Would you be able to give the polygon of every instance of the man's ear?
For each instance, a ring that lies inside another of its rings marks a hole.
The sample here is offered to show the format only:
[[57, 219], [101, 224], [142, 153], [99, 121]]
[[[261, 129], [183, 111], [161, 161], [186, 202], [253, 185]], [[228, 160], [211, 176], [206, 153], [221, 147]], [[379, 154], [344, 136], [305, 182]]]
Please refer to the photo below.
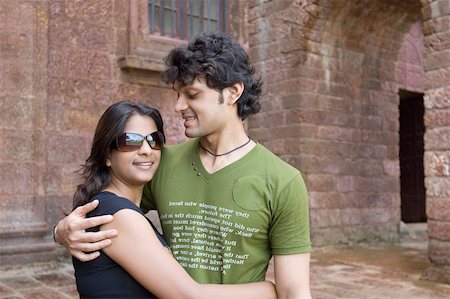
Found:
[[228, 104], [232, 105], [236, 103], [238, 101], [242, 94], [244, 90], [244, 86], [242, 82], [238, 82], [226, 88], [227, 92], [226, 96], [225, 98]]

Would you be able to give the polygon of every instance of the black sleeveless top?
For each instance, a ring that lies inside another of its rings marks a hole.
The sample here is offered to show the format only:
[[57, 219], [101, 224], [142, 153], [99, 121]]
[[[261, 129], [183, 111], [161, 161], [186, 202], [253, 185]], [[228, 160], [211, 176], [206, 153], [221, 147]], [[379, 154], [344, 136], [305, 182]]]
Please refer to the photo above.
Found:
[[[72, 258], [75, 274], [77, 289], [81, 299], [106, 298], [157, 298], [142, 286], [118, 264], [110, 258], [102, 251], [100, 251], [100, 256], [92, 261], [82, 262], [75, 258]], [[100, 192], [94, 199], [99, 199], [99, 206], [93, 211], [88, 213], [86, 217], [91, 217], [110, 214], [111, 215], [123, 209], [131, 209], [137, 211], [145, 217], [143, 213], [134, 203], [127, 199], [118, 196], [110, 192]], [[156, 229], [148, 218], [147, 218], [160, 241], [166, 247], [170, 247], [162, 236]], [[99, 231], [99, 226], [85, 230], [94, 232]]]

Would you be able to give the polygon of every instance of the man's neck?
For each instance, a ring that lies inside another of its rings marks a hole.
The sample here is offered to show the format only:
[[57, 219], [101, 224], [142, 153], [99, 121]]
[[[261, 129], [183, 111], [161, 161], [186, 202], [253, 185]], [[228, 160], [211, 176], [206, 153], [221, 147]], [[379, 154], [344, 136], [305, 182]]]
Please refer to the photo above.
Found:
[[[216, 172], [237, 161], [245, 156], [249, 152], [253, 149], [256, 144], [254, 141], [250, 140], [248, 136], [243, 134], [242, 138], [234, 138], [233, 142], [222, 142], [221, 144], [214, 147], [211, 142], [207, 142], [204, 140], [209, 140], [205, 137], [199, 139], [199, 155], [202, 162], [204, 168], [211, 174]], [[223, 152], [213, 152], [212, 148], [223, 149]]]

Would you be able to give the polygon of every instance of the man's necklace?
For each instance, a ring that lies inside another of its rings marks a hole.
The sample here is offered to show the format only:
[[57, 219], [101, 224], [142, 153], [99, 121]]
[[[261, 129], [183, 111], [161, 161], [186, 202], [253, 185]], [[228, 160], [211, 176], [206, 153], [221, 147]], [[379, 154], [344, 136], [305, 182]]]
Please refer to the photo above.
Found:
[[249, 143], [251, 141], [250, 136], [248, 140], [243, 144], [225, 153], [220, 154], [216, 154], [210, 151], [204, 147], [202, 145], [200, 141], [199, 142], [199, 146], [205, 151], [211, 155], [216, 157], [221, 156], [223, 156], [231, 153], [243, 147]]

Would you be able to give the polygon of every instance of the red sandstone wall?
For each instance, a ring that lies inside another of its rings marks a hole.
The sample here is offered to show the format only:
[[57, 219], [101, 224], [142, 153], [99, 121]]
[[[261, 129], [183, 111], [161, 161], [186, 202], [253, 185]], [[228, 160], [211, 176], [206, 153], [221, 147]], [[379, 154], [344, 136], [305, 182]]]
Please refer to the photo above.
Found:
[[250, 54], [257, 62], [257, 66], [266, 81], [266, 91], [263, 112], [252, 120], [249, 127], [252, 135], [302, 171], [310, 193], [312, 242], [317, 246], [397, 240], [400, 217], [398, 110], [398, 88], [406, 82], [397, 82], [396, 73], [397, 61], [404, 37], [414, 23], [421, 18], [419, 1], [353, 1], [333, 0], [329, 1], [270, 1], [250, 8], [248, 13]]
[[424, 94], [424, 64], [423, 59], [424, 53], [423, 26], [421, 20], [413, 24], [409, 32], [405, 36], [398, 56], [397, 67], [397, 75], [398, 87], [405, 90]]
[[[47, 198], [47, 215], [49, 223], [53, 223], [62, 216], [58, 210], [60, 205], [69, 206], [68, 202], [77, 182], [77, 176], [73, 173], [88, 156], [91, 138], [99, 117], [106, 107], [119, 100], [130, 99], [140, 102], [144, 102], [160, 109], [166, 122], [170, 143], [176, 142], [180, 137], [179, 121], [175, 121], [175, 116], [172, 108], [175, 98], [171, 90], [154, 85], [147, 85], [126, 75], [119, 67], [118, 60], [129, 53], [128, 32], [130, 21], [129, 2], [108, 0], [94, 1], [67, 1], [49, 1], [49, 36], [48, 65], [48, 114], [47, 127], [48, 141], [46, 178], [44, 187]], [[153, 73], [154, 78], [159, 74]]]
[[[153, 84], [149, 85], [130, 71], [120, 70], [118, 59], [127, 55], [129, 50], [129, 33], [130, 16], [129, 1], [102, 0], [94, 1], [51, 0], [45, 1], [23, 0], [2, 0], [0, 7], [0, 136], [0, 237], [0, 264], [18, 262], [37, 261], [51, 257], [56, 248], [51, 239], [50, 229], [63, 215], [64, 210], [69, 211], [71, 206], [71, 197], [78, 180], [75, 172], [88, 156], [92, 135], [99, 117], [106, 107], [119, 100], [130, 99], [152, 105], [160, 109], [166, 122], [169, 143], [174, 143], [183, 139], [180, 122], [173, 111], [174, 95], [169, 88], [160, 88], [158, 73], [153, 71], [151, 76]], [[150, 77], [145, 73], [140, 77]]]
[[[420, 91], [420, 83], [397, 75], [403, 64], [398, 63], [405, 36], [422, 16], [419, 0], [378, 1], [307, 0], [303, 1], [236, 1], [243, 9], [235, 9], [230, 25], [245, 45], [266, 83], [262, 113], [249, 122], [250, 134], [303, 172], [310, 191], [312, 232], [314, 246], [347, 244], [370, 241], [394, 241], [398, 238], [399, 210], [398, 119], [398, 88], [408, 86]], [[61, 206], [69, 210], [71, 196], [77, 181], [74, 172], [87, 156], [94, 127], [102, 111], [113, 102], [127, 98], [149, 103], [161, 109], [167, 125], [170, 144], [183, 140], [180, 123], [173, 111], [174, 98], [171, 90], [160, 87], [157, 80], [158, 54], [167, 50], [159, 44], [151, 51], [149, 60], [135, 60], [144, 40], [143, 17], [136, 8], [146, 0], [107, 0], [85, 1], [59, 0], [2, 0], [0, 8], [0, 139], [0, 219], [0, 264], [18, 261], [35, 261], [49, 257], [54, 247], [50, 238], [50, 228], [62, 215]], [[447, 83], [449, 9], [447, 1], [424, 1], [426, 44], [426, 150], [425, 159], [431, 258], [435, 266], [430, 275], [437, 275], [448, 266], [448, 207], [449, 107]]]
[[47, 153], [47, 83], [47, 1], [2, 1], [0, 7], [0, 198], [0, 264], [18, 260], [38, 260], [47, 256], [55, 248], [48, 240], [49, 225], [46, 221], [46, 203], [47, 199], [44, 187]]

